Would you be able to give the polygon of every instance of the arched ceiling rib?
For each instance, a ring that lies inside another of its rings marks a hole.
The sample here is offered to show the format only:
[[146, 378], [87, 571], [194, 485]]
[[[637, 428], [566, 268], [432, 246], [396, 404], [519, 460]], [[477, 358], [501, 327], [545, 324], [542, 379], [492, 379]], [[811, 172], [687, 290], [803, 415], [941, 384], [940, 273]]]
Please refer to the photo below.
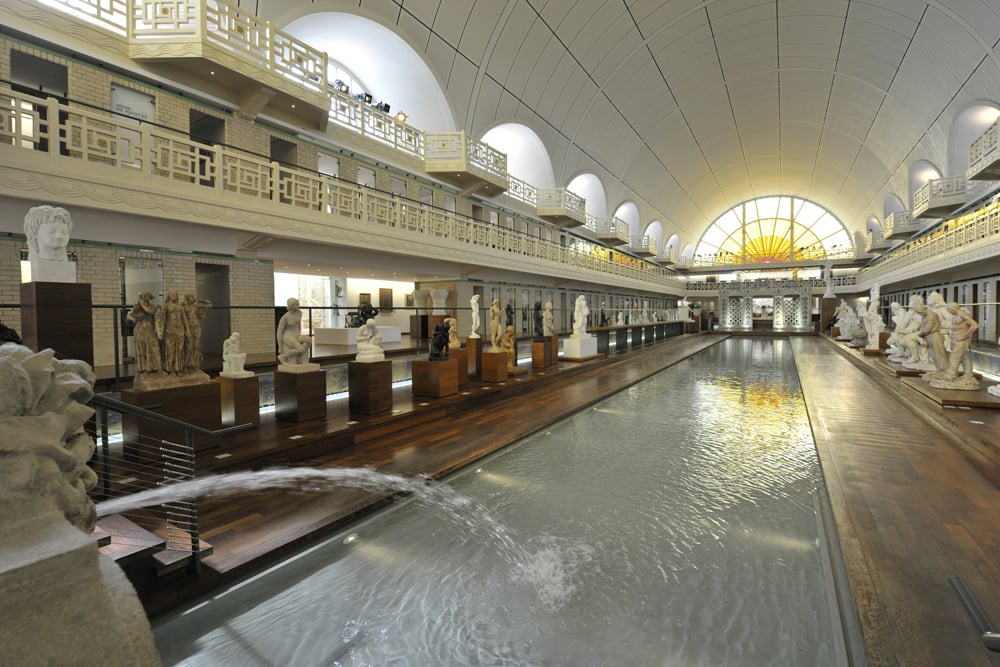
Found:
[[499, 122], [513, 118], [533, 128], [549, 149], [557, 183], [566, 184], [573, 174], [591, 170], [607, 182], [609, 200], [635, 200], [644, 220], [662, 219], [666, 233], [678, 231], [685, 242], [697, 237], [717, 216], [739, 202], [773, 194], [797, 195], [827, 207], [852, 230], [863, 230], [867, 218], [891, 192], [906, 195], [908, 165], [921, 157], [945, 165], [949, 125], [954, 114], [972, 100], [1000, 98], [1000, 4], [992, 0], [586, 0], [301, 0], [259, 0], [256, 12], [279, 23], [317, 11], [349, 10], [391, 26], [419, 50], [445, 87], [459, 126], [476, 136]]

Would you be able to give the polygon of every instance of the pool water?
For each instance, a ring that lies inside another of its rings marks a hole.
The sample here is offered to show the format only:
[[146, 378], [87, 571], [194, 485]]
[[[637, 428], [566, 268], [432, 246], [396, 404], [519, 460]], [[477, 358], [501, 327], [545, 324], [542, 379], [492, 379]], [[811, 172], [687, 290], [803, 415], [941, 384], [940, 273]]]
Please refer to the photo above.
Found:
[[417, 666], [516, 665], [790, 665], [837, 665], [842, 645], [819, 516], [820, 471], [788, 339], [730, 338], [445, 480], [467, 503], [465, 516], [420, 500], [400, 503], [334, 538], [153, 627], [166, 665]]

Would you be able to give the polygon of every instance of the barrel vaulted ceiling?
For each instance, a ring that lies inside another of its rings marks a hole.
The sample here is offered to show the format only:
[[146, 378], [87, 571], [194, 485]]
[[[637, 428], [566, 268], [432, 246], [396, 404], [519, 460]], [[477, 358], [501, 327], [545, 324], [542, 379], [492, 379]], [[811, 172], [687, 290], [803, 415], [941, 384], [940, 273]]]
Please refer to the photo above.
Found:
[[611, 208], [628, 199], [637, 203], [644, 223], [662, 220], [665, 237], [678, 231], [684, 243], [694, 242], [716, 217], [743, 200], [774, 194], [796, 195], [827, 207], [853, 231], [863, 231], [867, 216], [883, 217], [883, 199], [891, 193], [909, 201], [909, 166], [917, 160], [929, 160], [947, 177], [948, 134], [954, 117], [973, 103], [1000, 100], [1000, 3], [996, 0], [463, 0], [252, 0], [248, 9], [281, 25], [315, 12], [346, 11], [377, 21], [403, 37], [426, 61], [447, 96], [458, 127], [476, 138], [501, 122], [520, 122], [532, 128], [550, 151], [556, 185], [566, 185], [578, 173], [592, 171], [603, 179]]

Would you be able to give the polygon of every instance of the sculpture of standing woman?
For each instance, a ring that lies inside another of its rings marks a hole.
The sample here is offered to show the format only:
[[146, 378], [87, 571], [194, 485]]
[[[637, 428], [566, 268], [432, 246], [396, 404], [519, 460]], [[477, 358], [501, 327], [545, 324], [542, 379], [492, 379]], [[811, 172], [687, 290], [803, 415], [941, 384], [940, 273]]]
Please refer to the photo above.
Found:
[[554, 334], [553, 327], [554, 320], [553, 311], [553, 306], [551, 301], [547, 301], [544, 306], [543, 319], [543, 332], [545, 336], [551, 336]]
[[470, 300], [470, 306], [472, 323], [471, 332], [468, 338], [475, 339], [480, 338], [479, 329], [481, 321], [480, 318], [480, 295], [474, 294]]
[[177, 290], [168, 290], [163, 305], [157, 310], [155, 322], [157, 336], [163, 343], [163, 370], [176, 375], [180, 373], [186, 369], [186, 343], [189, 334], [188, 321], [184, 307], [179, 301]]
[[152, 304], [153, 294], [147, 291], [143, 291], [139, 295], [136, 303], [128, 314], [127, 319], [134, 323], [133, 333], [135, 345], [136, 368], [137, 372], [158, 372], [162, 369], [161, 349], [155, 326], [155, 319], [157, 307]]
[[500, 351], [500, 339], [502, 335], [500, 320], [500, 313], [499, 298], [494, 298], [491, 305], [490, 312], [490, 330], [492, 351]]
[[197, 299], [195, 294], [189, 293], [185, 295], [183, 305], [188, 327], [188, 336], [185, 344], [186, 348], [185, 355], [185, 367], [191, 369], [198, 369], [201, 365], [202, 355], [200, 349], [200, 344], [202, 328], [201, 322], [204, 318], [207, 311], [212, 307], [212, 303], [205, 299]]

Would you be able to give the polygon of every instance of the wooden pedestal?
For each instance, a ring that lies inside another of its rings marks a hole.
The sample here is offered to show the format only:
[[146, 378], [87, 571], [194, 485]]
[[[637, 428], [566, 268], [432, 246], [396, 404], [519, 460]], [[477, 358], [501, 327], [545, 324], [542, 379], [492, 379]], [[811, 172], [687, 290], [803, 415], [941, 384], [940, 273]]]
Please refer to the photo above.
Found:
[[275, 398], [275, 414], [277, 419], [285, 421], [299, 422], [326, 417], [326, 373], [320, 370], [297, 373], [277, 371], [274, 376]]
[[416, 397], [443, 397], [458, 393], [458, 364], [456, 359], [451, 358], [443, 361], [416, 360], [411, 363], [412, 387], [412, 394]]
[[54, 349], [58, 358], [82, 360], [93, 367], [93, 323], [91, 285], [83, 283], [30, 282], [20, 284], [21, 315], [21, 338], [26, 346], [37, 352], [47, 348]]
[[547, 339], [543, 341], [532, 341], [532, 368], [547, 368], [551, 366], [555, 363], [555, 358], [552, 354], [552, 347], [549, 340]]
[[349, 409], [351, 413], [370, 415], [391, 411], [393, 406], [392, 387], [392, 362], [388, 360], [373, 362], [364, 362], [348, 361]]
[[482, 352], [482, 372], [481, 377], [484, 382], [501, 382], [506, 381], [508, 374], [507, 367], [508, 357], [507, 353], [502, 351], [498, 352]]
[[230, 378], [219, 376], [216, 380], [219, 386], [221, 397], [221, 420], [223, 425], [227, 426], [240, 425], [248, 423], [260, 425], [260, 413], [259, 380], [257, 376], [238, 378]]
[[461, 348], [457, 349], [449, 349], [449, 356], [456, 361], [457, 367], [458, 386], [461, 388], [469, 383], [469, 374], [468, 351], [466, 348]]
[[469, 374], [474, 377], [481, 377], [482, 373], [482, 362], [483, 342], [483, 338], [468, 338], [466, 342], [467, 359], [469, 370]]
[[[168, 417], [210, 430], [216, 430], [222, 427], [221, 393], [219, 384], [212, 382], [146, 391], [122, 390], [122, 401], [130, 405], [145, 408]], [[142, 454], [149, 451], [151, 441], [164, 440], [180, 444], [185, 444], [185, 433], [183, 429], [162, 424], [148, 419], [126, 414], [123, 418], [123, 449], [126, 457], [132, 460], [150, 458]], [[207, 436], [195, 436], [195, 451], [214, 448], [220, 443]]]

